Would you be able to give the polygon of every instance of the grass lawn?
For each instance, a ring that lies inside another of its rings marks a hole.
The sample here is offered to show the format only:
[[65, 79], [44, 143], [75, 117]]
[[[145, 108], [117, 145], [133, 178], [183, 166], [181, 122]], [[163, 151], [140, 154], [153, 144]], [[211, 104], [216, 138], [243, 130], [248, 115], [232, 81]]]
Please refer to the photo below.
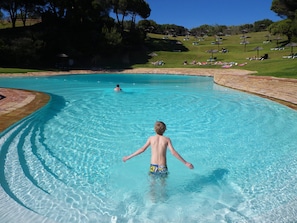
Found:
[[35, 72], [39, 72], [42, 70], [30, 69], [14, 68], [1, 68], [0, 66], [0, 73], [20, 73]]
[[[0, 20], [0, 29], [12, 28], [12, 23], [7, 20]], [[26, 24], [26, 26], [30, 26], [40, 22], [40, 19], [27, 19]], [[16, 22], [15, 26], [18, 27], [22, 27], [23, 25], [23, 21], [22, 23], [21, 19], [17, 19]]]
[[[157, 56], [150, 58], [148, 63], [135, 65], [134, 67], [155, 67], [151, 62], [159, 61], [163, 61], [166, 63], [161, 67], [172, 68], [179, 67], [202, 68], [211, 68], [226, 69], [212, 63], [203, 66], [187, 64], [189, 65], [183, 65], [184, 60], [190, 63], [194, 60], [198, 62], [206, 62], [212, 55], [206, 51], [213, 49], [221, 51], [222, 47], [228, 49], [227, 53], [218, 52], [213, 54], [213, 57], [217, 57], [216, 61], [227, 62], [234, 62], [238, 64], [247, 64], [244, 66], [232, 66], [238, 69], [257, 71], [259, 73], [255, 75], [291, 78], [297, 78], [297, 59], [283, 59], [283, 56], [288, 56], [291, 52], [291, 48], [284, 47], [284, 50], [271, 50], [271, 48], [275, 48], [277, 44], [275, 37], [271, 37], [271, 42], [265, 44], [262, 42], [267, 40], [268, 32], [247, 33], [248, 38], [249, 44], [244, 45], [240, 44], [242, 40], [241, 38], [242, 34], [230, 36], [222, 36], [221, 44], [217, 45], [211, 43], [215, 41], [215, 37], [207, 37], [202, 41], [198, 41], [193, 37], [189, 37], [189, 40], [184, 40], [184, 37], [169, 37], [169, 39], [163, 39], [163, 35], [149, 34], [149, 47]], [[269, 59], [265, 60], [248, 60], [247, 58], [259, 57], [264, 55], [268, 53]], [[282, 37], [285, 42], [279, 42], [278, 46], [285, 45], [286, 37]], [[166, 41], [171, 41], [167, 48], [165, 47]], [[258, 46], [262, 48], [262, 49], [258, 51], [254, 50]], [[294, 52], [297, 52], [297, 47], [293, 48]], [[193, 42], [198, 42], [198, 45], [194, 45]], [[180, 42], [181, 44], [175, 44], [176, 41]], [[179, 53], [176, 49], [181, 49]], [[163, 47], [163, 50], [157, 50]]]

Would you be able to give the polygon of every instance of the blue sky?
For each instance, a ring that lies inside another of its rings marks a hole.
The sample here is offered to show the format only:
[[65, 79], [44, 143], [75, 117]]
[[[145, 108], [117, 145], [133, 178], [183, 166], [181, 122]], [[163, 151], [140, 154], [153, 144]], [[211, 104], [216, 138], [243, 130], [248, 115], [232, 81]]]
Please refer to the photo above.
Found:
[[229, 26], [234, 25], [252, 24], [257, 21], [265, 19], [269, 19], [275, 22], [281, 20], [274, 12], [270, 10], [272, 2], [272, 0], [145, 0], [150, 5], [151, 13], [149, 20], [153, 20], [158, 24], [173, 24], [183, 26], [189, 29], [201, 26], [205, 24], [210, 25], [225, 25]]

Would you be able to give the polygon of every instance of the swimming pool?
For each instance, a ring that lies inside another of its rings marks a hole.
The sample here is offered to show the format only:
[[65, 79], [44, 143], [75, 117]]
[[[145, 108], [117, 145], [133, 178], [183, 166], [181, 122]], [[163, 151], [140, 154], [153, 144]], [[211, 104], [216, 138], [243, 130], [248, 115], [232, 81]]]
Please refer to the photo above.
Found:
[[[101, 74], [99, 75], [81, 75], [46, 77], [1, 78], [1, 87], [10, 87], [42, 91], [51, 94], [52, 98], [49, 104], [32, 115], [24, 119], [1, 134], [0, 172], [1, 182], [0, 196], [1, 200], [0, 215], [1, 222], [6, 222], [22, 215], [23, 222], [31, 222], [41, 218], [45, 222], [221, 222], [289, 222], [297, 219], [297, 161], [297, 112], [280, 104], [252, 95], [215, 85], [211, 77], [203, 77], [168, 75]], [[195, 170], [190, 170], [168, 153], [168, 166], [170, 173], [165, 182], [152, 180], [148, 175], [150, 156], [149, 151], [123, 164], [122, 157], [133, 152], [144, 144], [149, 136], [154, 134], [153, 127], [156, 120], [163, 120], [167, 125], [166, 136], [170, 137], [176, 150], [187, 160], [195, 165]], [[116, 84], [120, 84], [124, 91], [119, 93], [112, 91]]]

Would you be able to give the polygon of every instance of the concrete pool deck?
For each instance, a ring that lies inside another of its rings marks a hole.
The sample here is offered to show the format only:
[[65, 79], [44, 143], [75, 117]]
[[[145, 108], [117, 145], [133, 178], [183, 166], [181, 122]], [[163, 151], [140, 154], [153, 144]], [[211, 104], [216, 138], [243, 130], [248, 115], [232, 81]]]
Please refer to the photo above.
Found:
[[[297, 79], [278, 78], [250, 75], [257, 72], [237, 69], [218, 69], [196, 68], [136, 68], [118, 71], [112, 70], [75, 70], [62, 72], [37, 72], [8, 74], [0, 74], [0, 77], [42, 76], [49, 76], [73, 74], [88, 74], [111, 73], [136, 73], [143, 74], [147, 73], [152, 74], [167, 74], [188, 75], [207, 76], [214, 77], [214, 82], [220, 85], [239, 90], [259, 95], [281, 103], [293, 109], [297, 109]], [[0, 88], [0, 101], [0, 132], [4, 131], [5, 129], [47, 104], [50, 99], [50, 96], [44, 93], [17, 89], [12, 89]]]

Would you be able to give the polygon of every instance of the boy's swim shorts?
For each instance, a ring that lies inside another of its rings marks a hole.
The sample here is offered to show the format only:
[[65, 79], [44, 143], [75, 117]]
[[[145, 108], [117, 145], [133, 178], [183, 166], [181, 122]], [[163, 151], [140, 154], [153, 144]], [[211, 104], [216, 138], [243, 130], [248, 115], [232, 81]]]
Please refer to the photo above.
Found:
[[154, 174], [163, 174], [161, 175], [165, 174], [168, 174], [168, 171], [167, 166], [160, 165], [160, 166], [156, 164], [150, 164], [150, 169], [149, 173]]

